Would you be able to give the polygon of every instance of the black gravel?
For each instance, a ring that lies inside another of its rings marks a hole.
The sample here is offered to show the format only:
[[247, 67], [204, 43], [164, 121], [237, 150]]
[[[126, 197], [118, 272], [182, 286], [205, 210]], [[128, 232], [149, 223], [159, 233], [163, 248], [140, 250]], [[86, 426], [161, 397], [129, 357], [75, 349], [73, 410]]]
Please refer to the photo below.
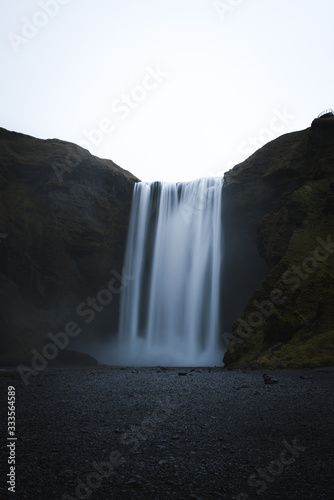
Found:
[[[15, 370], [0, 371], [2, 442], [0, 498], [45, 499], [202, 499], [334, 499], [333, 400], [334, 369], [312, 370], [274, 370], [266, 372], [272, 382], [259, 371], [227, 371], [220, 368], [115, 368], [100, 366], [94, 368], [60, 369], [45, 370], [35, 377], [30, 377], [28, 386], [24, 385]], [[6, 482], [9, 470], [7, 441], [7, 388], [10, 384], [16, 387], [16, 493], [8, 493]]]

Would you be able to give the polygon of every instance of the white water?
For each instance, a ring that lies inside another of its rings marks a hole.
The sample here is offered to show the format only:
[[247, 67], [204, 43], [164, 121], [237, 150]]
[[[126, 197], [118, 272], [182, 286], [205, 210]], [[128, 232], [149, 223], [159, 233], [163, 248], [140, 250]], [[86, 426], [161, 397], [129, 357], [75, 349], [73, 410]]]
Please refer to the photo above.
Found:
[[124, 271], [126, 275], [133, 277], [122, 293], [121, 300], [119, 342], [116, 352], [117, 364], [137, 365], [194, 366], [208, 366], [221, 365], [223, 354], [219, 347], [219, 321], [220, 275], [222, 258], [221, 207], [222, 179], [208, 178], [186, 183], [137, 183], [134, 188]]

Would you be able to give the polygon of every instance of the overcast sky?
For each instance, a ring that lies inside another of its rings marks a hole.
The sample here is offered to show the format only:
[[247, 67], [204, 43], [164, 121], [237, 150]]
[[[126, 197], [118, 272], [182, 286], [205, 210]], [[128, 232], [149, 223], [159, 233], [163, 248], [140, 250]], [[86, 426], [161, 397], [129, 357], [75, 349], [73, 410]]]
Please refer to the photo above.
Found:
[[219, 176], [268, 141], [285, 133], [306, 128], [321, 111], [334, 106], [334, 68], [332, 56], [334, 44], [334, 1], [328, 0], [158, 0], [0, 0], [1, 64], [0, 97], [1, 127], [42, 138], [58, 138], [80, 144], [99, 157], [111, 159], [143, 180], [179, 181], [214, 175]]

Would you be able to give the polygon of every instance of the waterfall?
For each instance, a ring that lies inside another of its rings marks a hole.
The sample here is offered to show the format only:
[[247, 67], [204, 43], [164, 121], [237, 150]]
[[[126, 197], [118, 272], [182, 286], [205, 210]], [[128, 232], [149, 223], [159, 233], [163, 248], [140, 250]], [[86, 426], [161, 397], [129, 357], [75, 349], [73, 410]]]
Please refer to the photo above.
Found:
[[128, 365], [203, 366], [221, 365], [223, 356], [219, 344], [219, 320], [220, 280], [222, 257], [222, 229], [221, 216], [222, 178], [210, 178], [182, 183], [137, 183], [134, 188], [126, 253], [124, 273], [133, 278], [121, 293], [119, 343], [117, 351], [117, 363]]

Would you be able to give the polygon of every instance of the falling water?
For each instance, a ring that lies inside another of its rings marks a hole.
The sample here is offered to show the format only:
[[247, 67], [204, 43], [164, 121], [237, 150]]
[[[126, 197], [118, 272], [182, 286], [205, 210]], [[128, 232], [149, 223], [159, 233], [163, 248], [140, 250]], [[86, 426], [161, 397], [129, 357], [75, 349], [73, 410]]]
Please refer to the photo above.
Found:
[[122, 293], [121, 300], [119, 342], [117, 355], [119, 363], [131, 365], [208, 366], [218, 365], [223, 362], [218, 340], [219, 322], [220, 276], [222, 257], [221, 211], [222, 179], [207, 178], [185, 183], [137, 183], [134, 188], [124, 272], [133, 277]]

